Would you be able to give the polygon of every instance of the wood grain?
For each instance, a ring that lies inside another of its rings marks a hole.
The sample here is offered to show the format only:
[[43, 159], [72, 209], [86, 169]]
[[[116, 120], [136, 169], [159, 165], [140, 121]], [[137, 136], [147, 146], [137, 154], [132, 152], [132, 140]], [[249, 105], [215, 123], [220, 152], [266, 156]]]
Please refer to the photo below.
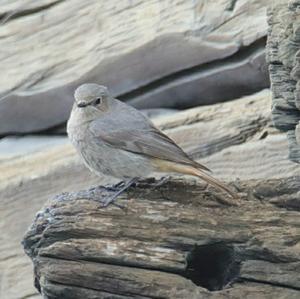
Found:
[[230, 207], [219, 201], [225, 195], [192, 180], [170, 180], [155, 189], [150, 181], [142, 181], [126, 195], [124, 199], [118, 201], [127, 208], [123, 210], [116, 207], [101, 208], [100, 200], [109, 194], [108, 190], [98, 188], [70, 194], [65, 193], [48, 202], [39, 213], [25, 237], [24, 244], [26, 252], [34, 262], [36, 279], [42, 293], [52, 298], [71, 298], [78, 289], [84, 294], [95, 293], [91, 298], [105, 298], [109, 295], [113, 296], [147, 298], [220, 298], [238, 292], [240, 298], [249, 293], [248, 284], [252, 283], [252, 293], [261, 298], [271, 298], [269, 292], [270, 285], [278, 291], [278, 298], [295, 298], [300, 295], [300, 287], [298, 279], [300, 269], [298, 240], [299, 224], [298, 212], [286, 204], [279, 207], [271, 202], [279, 196], [273, 191], [280, 188], [283, 197], [294, 199], [294, 191], [300, 188], [299, 177], [292, 180], [245, 181], [237, 185], [242, 199], [238, 207]]

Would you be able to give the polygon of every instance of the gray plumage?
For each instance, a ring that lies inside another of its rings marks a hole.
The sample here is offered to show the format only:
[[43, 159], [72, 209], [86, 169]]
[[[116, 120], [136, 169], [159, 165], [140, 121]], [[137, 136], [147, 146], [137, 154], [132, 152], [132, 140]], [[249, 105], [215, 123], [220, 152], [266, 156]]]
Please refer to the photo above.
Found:
[[206, 167], [192, 160], [176, 143], [154, 126], [152, 122], [138, 110], [112, 97], [106, 87], [95, 84], [83, 84], [75, 92], [75, 100], [70, 118], [67, 125], [67, 131], [71, 141], [89, 168], [98, 174], [104, 174], [119, 178], [126, 179], [136, 177], [147, 177], [151, 172], [158, 171], [165, 171], [167, 166], [171, 165], [170, 170], [179, 168], [177, 166], [186, 166], [186, 170], [181, 171], [181, 173], [191, 173], [195, 168], [202, 176], [194, 174], [228, 192], [231, 192], [227, 187], [207, 174], [204, 174], [203, 170], [209, 170]]

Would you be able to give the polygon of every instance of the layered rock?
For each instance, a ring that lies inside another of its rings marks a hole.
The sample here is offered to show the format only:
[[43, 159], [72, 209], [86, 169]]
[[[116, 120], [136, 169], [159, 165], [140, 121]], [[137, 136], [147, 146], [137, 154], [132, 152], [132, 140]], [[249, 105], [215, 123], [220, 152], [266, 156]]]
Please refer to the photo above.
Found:
[[125, 1], [82, 1], [78, 0], [68, 1], [27, 1], [26, 6], [20, 1], [9, 1], [1, 6], [2, 23], [0, 30], [2, 45], [0, 55], [5, 76], [1, 76], [0, 82], [2, 98], [0, 102], [0, 135], [11, 133], [39, 131], [54, 127], [65, 122], [68, 117], [73, 100], [74, 89], [80, 84], [88, 81], [108, 85], [114, 94], [140, 108], [166, 107], [183, 108], [232, 99], [261, 89], [269, 85], [267, 71], [264, 58], [264, 40], [267, 31], [266, 8], [273, 0], [205, 1]]
[[294, 0], [292, 1], [283, 1], [283, 3], [274, 6], [269, 15], [269, 24], [270, 26], [268, 39], [267, 50], [273, 97], [272, 113], [275, 126], [279, 129], [286, 132], [289, 142], [290, 159], [296, 162], [300, 162], [300, 75], [300, 66], [299, 62], [300, 52], [299, 48], [300, 42], [300, 14], [299, 16], [300, 1]]

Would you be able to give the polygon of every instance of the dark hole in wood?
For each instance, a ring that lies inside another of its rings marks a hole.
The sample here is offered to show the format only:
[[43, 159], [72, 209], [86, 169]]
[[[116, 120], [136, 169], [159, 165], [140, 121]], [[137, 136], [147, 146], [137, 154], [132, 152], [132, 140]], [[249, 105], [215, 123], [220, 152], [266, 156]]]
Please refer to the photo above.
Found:
[[193, 281], [196, 285], [204, 287], [211, 291], [215, 291], [223, 289], [227, 285], [239, 276], [240, 268], [240, 262], [236, 260], [236, 255], [233, 246], [222, 243], [218, 243], [203, 245], [195, 245], [191, 251], [188, 254], [186, 258], [186, 277]]

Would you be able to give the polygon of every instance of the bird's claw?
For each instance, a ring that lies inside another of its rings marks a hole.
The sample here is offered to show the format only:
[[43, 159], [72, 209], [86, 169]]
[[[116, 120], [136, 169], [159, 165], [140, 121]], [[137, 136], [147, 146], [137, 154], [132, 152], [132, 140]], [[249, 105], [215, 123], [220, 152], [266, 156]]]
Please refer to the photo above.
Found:
[[161, 186], [170, 179], [170, 176], [164, 176], [162, 177], [158, 180], [158, 181], [153, 184], [153, 188], [156, 188]]
[[111, 190], [116, 192], [115, 193], [102, 201], [102, 205], [103, 207], [107, 207], [108, 205], [112, 204], [120, 208], [124, 209], [125, 207], [121, 205], [115, 203], [116, 200], [120, 194], [121, 194], [129, 188], [134, 184], [135, 184], [138, 179], [139, 178], [132, 178], [130, 181], [126, 182], [120, 182], [112, 187], [115, 189], [117, 186], [117, 190]]
[[123, 181], [121, 181], [113, 185], [108, 185], [104, 187], [109, 191], [117, 192], [118, 191], [125, 185], [125, 182]]
[[115, 202], [117, 198], [118, 197], [113, 196], [109, 196], [111, 197], [106, 198], [103, 200], [101, 200], [101, 206], [104, 208], [108, 207], [109, 205], [113, 205], [121, 209], [125, 209], [125, 207], [124, 206], [119, 204]]

